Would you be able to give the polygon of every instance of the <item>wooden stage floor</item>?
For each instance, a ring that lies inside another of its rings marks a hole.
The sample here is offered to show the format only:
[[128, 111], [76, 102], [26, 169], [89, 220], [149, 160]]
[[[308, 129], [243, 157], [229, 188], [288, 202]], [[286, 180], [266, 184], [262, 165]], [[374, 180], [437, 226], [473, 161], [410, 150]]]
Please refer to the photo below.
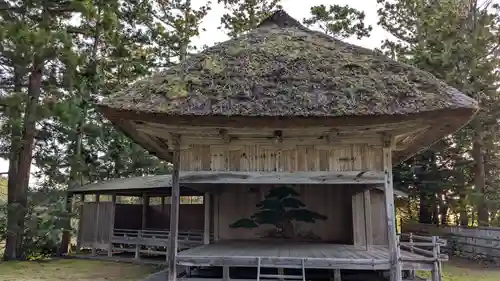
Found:
[[[302, 268], [302, 262], [305, 268], [344, 269], [386, 270], [390, 269], [388, 246], [374, 246], [369, 250], [351, 245], [328, 244], [324, 243], [273, 242], [249, 241], [220, 241], [214, 244], [204, 245], [177, 253], [177, 264], [187, 266], [218, 266], [241, 267], [256, 267], [260, 257], [262, 267]], [[406, 251], [401, 251], [401, 260], [421, 260], [422, 256]]]

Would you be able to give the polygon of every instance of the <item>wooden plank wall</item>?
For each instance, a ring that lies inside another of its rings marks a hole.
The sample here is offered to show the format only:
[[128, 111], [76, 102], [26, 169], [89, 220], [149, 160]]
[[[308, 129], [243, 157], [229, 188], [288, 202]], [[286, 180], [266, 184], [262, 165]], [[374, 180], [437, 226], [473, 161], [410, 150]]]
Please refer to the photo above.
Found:
[[272, 171], [283, 172], [306, 171], [336, 171], [365, 170], [382, 171], [382, 149], [364, 144], [350, 144], [352, 145], [334, 146], [302, 145], [281, 147], [270, 145], [221, 146], [209, 145], [191, 145], [181, 150], [181, 170], [188, 171], [210, 170], [215, 171]]
[[116, 210], [115, 208], [116, 215], [115, 217], [114, 228], [119, 229], [140, 229], [142, 225], [142, 204], [116, 204]]
[[[142, 205], [138, 204], [116, 204], [115, 210], [116, 214], [114, 224], [114, 228], [119, 229], [141, 229], [142, 223]], [[180, 214], [179, 229], [183, 231], [196, 230], [203, 230], [204, 224], [204, 208], [203, 204], [180, 204]], [[85, 202], [81, 207], [81, 211], [79, 236], [83, 246], [88, 246], [93, 241], [97, 214], [96, 213], [96, 202]], [[161, 205], [150, 206], [147, 213], [147, 229], [168, 229], [170, 220], [170, 205], [166, 204], [164, 208], [163, 214]], [[99, 215], [100, 213], [98, 237], [99, 241], [108, 241], [107, 235], [109, 235], [109, 225], [111, 222], [111, 202], [100, 202]]]
[[[352, 244], [352, 224], [351, 197], [349, 189], [344, 186], [336, 186], [312, 185], [310, 186], [303, 185], [294, 187], [300, 194], [301, 201], [311, 210], [323, 214], [329, 218], [324, 221], [319, 221], [313, 224], [303, 223], [295, 223], [295, 232], [305, 234], [311, 232], [320, 237], [323, 241], [327, 241], [335, 243], [341, 243]], [[267, 193], [274, 186], [268, 185], [264, 186], [250, 185], [236, 185], [219, 195], [218, 204], [219, 215], [218, 219], [214, 217], [215, 224], [214, 227], [219, 229], [213, 231], [219, 235], [219, 239], [257, 239], [264, 236], [269, 227], [261, 227], [253, 229], [233, 229], [228, 226], [242, 217], [248, 217], [257, 211], [256, 205]], [[218, 216], [215, 212], [214, 216]]]
[[[200, 231], [204, 229], [204, 204], [180, 204], [179, 213], [179, 231], [191, 231], [196, 230]], [[169, 229], [170, 225], [170, 211], [171, 205], [167, 204], [163, 209], [165, 211], [162, 211], [162, 206], [158, 205], [150, 206], [148, 212], [147, 229]]]
[[371, 201], [372, 207], [371, 211], [372, 221], [373, 237], [373, 241], [374, 245], [388, 245], [387, 228], [386, 216], [385, 209], [385, 201], [384, 192], [374, 188], [371, 192]]
[[[107, 249], [109, 244], [110, 232], [109, 226], [112, 221], [114, 215], [112, 202], [85, 202], [81, 207], [80, 227], [79, 232], [80, 245], [83, 247], [91, 247], [96, 241], [96, 248], [103, 249]], [[97, 227], [97, 237], [94, 236], [96, 227]], [[97, 204], [99, 204], [99, 208], [97, 208]]]

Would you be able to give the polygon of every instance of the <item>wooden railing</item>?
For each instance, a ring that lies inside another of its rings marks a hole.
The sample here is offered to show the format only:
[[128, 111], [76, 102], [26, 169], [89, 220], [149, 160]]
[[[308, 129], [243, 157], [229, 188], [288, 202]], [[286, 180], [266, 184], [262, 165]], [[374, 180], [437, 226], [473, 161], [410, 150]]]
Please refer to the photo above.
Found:
[[[441, 281], [442, 273], [442, 261], [448, 260], [448, 256], [441, 253], [441, 247], [445, 247], [447, 243], [446, 240], [441, 239], [437, 236], [426, 236], [416, 235], [412, 233], [402, 234], [401, 233], [399, 245], [402, 250], [406, 250], [419, 255], [421, 257], [413, 257], [406, 260], [401, 260], [404, 262], [409, 262], [432, 263], [433, 267], [432, 272], [432, 281]], [[413, 270], [410, 274], [413, 279], [415, 274], [415, 273]]]
[[[157, 255], [168, 255], [168, 249], [167, 245], [169, 240], [170, 234], [170, 230], [142, 230], [120, 229], [114, 229], [113, 234], [111, 238], [110, 247], [108, 251], [108, 256], [112, 255], [113, 251], [130, 252], [135, 253], [135, 258], [139, 260], [140, 254]], [[204, 233], [201, 231], [182, 231], [178, 233], [178, 249], [180, 250], [195, 247], [204, 244]]]

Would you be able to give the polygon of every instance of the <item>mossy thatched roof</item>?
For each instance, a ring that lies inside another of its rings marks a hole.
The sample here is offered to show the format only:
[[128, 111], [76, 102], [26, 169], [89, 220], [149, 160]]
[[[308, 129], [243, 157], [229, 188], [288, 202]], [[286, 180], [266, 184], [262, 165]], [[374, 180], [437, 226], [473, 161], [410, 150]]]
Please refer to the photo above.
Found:
[[477, 102], [427, 73], [409, 65], [399, 63], [375, 52], [334, 39], [322, 33], [309, 30], [282, 11], [278, 11], [255, 29], [244, 35], [217, 45], [189, 58], [180, 64], [136, 83], [104, 99], [100, 105], [111, 109], [179, 116], [283, 116], [320, 117], [402, 115], [448, 109], [471, 109], [471, 116], [477, 107]]

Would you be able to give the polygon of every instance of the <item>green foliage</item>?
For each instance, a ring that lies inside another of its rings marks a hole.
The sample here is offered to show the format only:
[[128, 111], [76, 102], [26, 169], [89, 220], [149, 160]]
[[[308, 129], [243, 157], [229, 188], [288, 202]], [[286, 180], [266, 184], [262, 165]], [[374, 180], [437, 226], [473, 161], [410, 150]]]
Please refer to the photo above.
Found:
[[[19, 254], [28, 259], [38, 259], [55, 255], [58, 249], [60, 243], [62, 232], [62, 222], [73, 215], [66, 212], [64, 198], [60, 192], [47, 190], [29, 191], [28, 198], [29, 206], [24, 219], [25, 223], [24, 225], [22, 247], [23, 252]], [[8, 205], [4, 202], [0, 202], [0, 242], [5, 241], [7, 225], [7, 211]]]
[[263, 225], [271, 225], [275, 227], [275, 231], [274, 235], [285, 238], [293, 238], [295, 233], [291, 233], [290, 229], [294, 221], [299, 222], [314, 223], [318, 220], [326, 220], [327, 217], [318, 213], [309, 210], [305, 208], [306, 206], [297, 198], [300, 194], [290, 187], [284, 186], [271, 189], [264, 199], [255, 206], [260, 210], [248, 218], [243, 218], [230, 225], [231, 228], [254, 228]]
[[230, 10], [221, 17], [221, 27], [228, 31], [229, 36], [234, 37], [247, 32], [257, 26], [262, 20], [271, 15], [274, 10], [282, 8], [279, 4], [282, 0], [218, 0], [218, 3], [223, 3], [225, 8]]
[[[444, 141], [437, 144], [430, 150], [406, 162], [397, 169], [395, 175], [400, 184], [410, 189], [412, 200], [418, 200], [420, 207], [420, 220], [424, 222], [443, 223], [447, 223], [447, 211], [460, 215], [460, 221], [452, 222], [464, 225], [472, 225], [471, 217], [477, 211], [487, 223], [488, 211], [494, 219], [499, 210], [498, 173], [498, 135], [499, 93], [498, 89], [500, 58], [499, 38], [500, 30], [500, 13], [499, 6], [488, 1], [445, 1], [377, 0], [381, 6], [379, 10], [379, 24], [393, 35], [393, 39], [385, 41], [382, 47], [386, 54], [396, 59], [416, 66], [431, 73], [480, 102], [481, 110], [473, 122]], [[471, 205], [474, 209], [472, 213], [468, 210]]]
[[310, 8], [311, 17], [304, 19], [303, 22], [307, 27], [316, 27], [322, 30], [327, 35], [340, 39], [344, 39], [354, 35], [359, 39], [365, 37], [369, 37], [370, 33], [373, 29], [371, 25], [366, 26], [364, 22], [365, 16], [364, 12], [359, 11], [346, 5], [345, 6], [337, 5], [331, 5], [328, 7], [322, 4], [318, 6], [314, 6]]

